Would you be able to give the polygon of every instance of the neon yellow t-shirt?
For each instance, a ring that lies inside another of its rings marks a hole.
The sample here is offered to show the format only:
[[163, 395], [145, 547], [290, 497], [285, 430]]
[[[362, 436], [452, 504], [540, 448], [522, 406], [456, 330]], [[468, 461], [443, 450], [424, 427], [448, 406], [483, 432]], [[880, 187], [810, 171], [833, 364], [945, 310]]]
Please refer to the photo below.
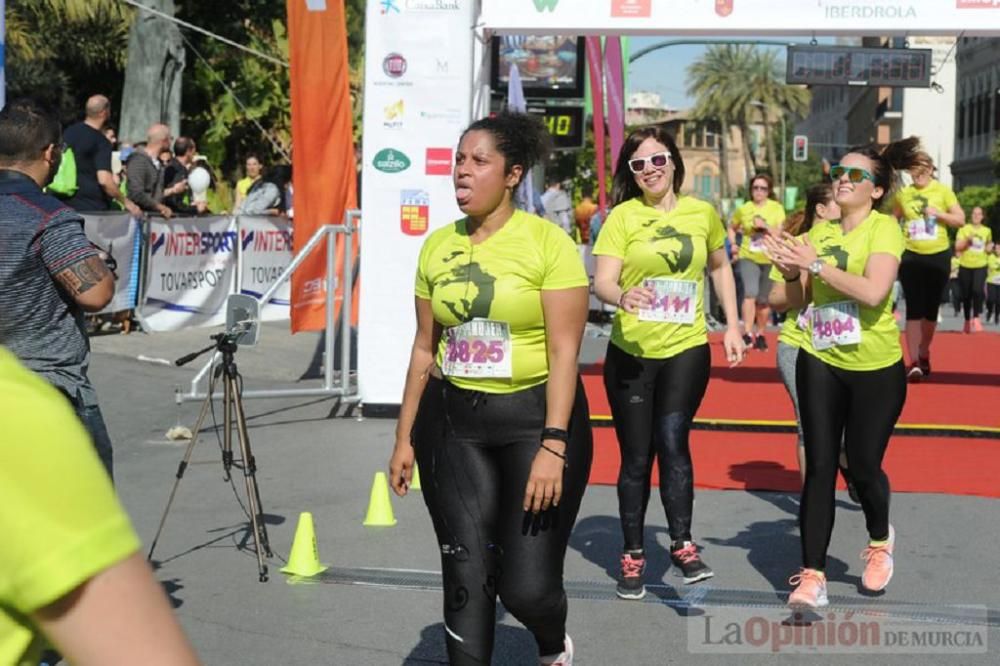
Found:
[[257, 179], [249, 177], [245, 177], [237, 181], [236, 188], [237, 194], [242, 197], [246, 197], [251, 187], [259, 178]]
[[959, 258], [959, 266], [969, 269], [983, 268], [987, 266], [987, 260], [986, 245], [992, 241], [992, 230], [981, 223], [978, 227], [968, 222], [957, 232], [957, 241], [970, 240], [970, 245], [963, 250]]
[[1000, 257], [993, 253], [991, 253], [987, 259], [987, 282], [990, 284], [1000, 285]]
[[594, 255], [613, 256], [623, 261], [619, 283], [623, 291], [642, 284], [647, 278], [669, 278], [693, 286], [695, 297], [693, 322], [689, 323], [640, 320], [639, 316], [619, 309], [615, 315], [611, 342], [624, 351], [636, 357], [661, 359], [673, 357], [688, 349], [708, 343], [703, 303], [705, 267], [709, 253], [724, 247], [725, 231], [719, 216], [711, 205], [695, 198], [686, 196], [679, 198], [674, 209], [666, 213], [648, 206], [638, 197], [622, 203], [612, 210], [602, 228], [593, 251]]
[[[802, 310], [798, 308], [791, 308], [786, 311], [786, 317], [779, 332], [778, 341], [796, 348], [801, 348], [805, 342], [807, 331], [799, 323], [799, 316]], [[784, 277], [776, 267], [772, 266], [770, 270], [770, 279], [774, 282], [784, 282]], [[795, 238], [800, 239], [806, 234], [801, 234]]]
[[903, 230], [906, 242], [905, 249], [918, 254], [935, 254], [949, 249], [947, 225], [934, 219], [925, 219], [924, 209], [929, 206], [946, 213], [951, 206], [958, 204], [957, 197], [949, 187], [933, 179], [928, 185], [920, 189], [912, 185], [903, 188], [894, 197], [894, 206], [901, 211]]
[[0, 533], [3, 543], [0, 552], [0, 664], [35, 665], [46, 642], [28, 618], [32, 613], [56, 601], [98, 573], [131, 555], [139, 548], [139, 542], [86, 433], [63, 396], [43, 380], [20, 365], [10, 353], [0, 347]]
[[739, 255], [739, 259], [748, 259], [758, 264], [765, 265], [772, 263], [767, 255], [763, 245], [761, 232], [755, 232], [755, 220], [760, 217], [770, 228], [780, 230], [785, 220], [786, 215], [784, 207], [776, 201], [769, 199], [759, 208], [753, 201], [748, 201], [738, 208], [733, 215], [732, 222], [742, 233]]
[[[860, 225], [845, 235], [839, 221], [820, 222], [809, 231], [809, 239], [822, 260], [854, 275], [863, 275], [870, 256], [877, 253], [890, 254], [898, 259], [902, 256], [904, 239], [898, 223], [894, 217], [873, 211]], [[815, 349], [813, 342], [813, 318], [801, 349], [828, 364], [842, 369], [864, 371], [881, 369], [892, 365], [902, 358], [899, 330], [892, 313], [892, 296], [891, 289], [879, 306], [871, 307], [857, 303], [861, 334], [861, 340], [858, 344], [835, 346], [821, 350]], [[831, 287], [819, 277], [812, 280], [812, 309], [832, 303], [852, 300]]]
[[588, 287], [589, 281], [578, 248], [563, 230], [545, 219], [517, 210], [502, 228], [483, 242], [473, 245], [468, 237], [465, 218], [438, 230], [427, 238], [420, 253], [415, 286], [415, 296], [431, 301], [435, 319], [446, 329], [438, 346], [437, 363], [447, 372], [445, 360], [448, 355], [448, 329], [478, 319], [507, 323], [510, 335], [511, 373], [509, 377], [472, 377], [449, 375], [449, 381], [459, 387], [490, 393], [512, 393], [546, 382], [548, 375], [546, 333], [540, 291]]

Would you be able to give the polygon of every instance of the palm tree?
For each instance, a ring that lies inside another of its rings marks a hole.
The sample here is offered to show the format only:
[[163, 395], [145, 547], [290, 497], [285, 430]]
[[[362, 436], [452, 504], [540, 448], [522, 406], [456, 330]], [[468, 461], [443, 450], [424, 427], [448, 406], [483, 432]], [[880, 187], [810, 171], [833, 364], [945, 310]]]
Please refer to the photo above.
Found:
[[114, 96], [121, 88], [121, 78], [127, 54], [125, 46], [134, 11], [119, 0], [8, 0], [6, 7], [6, 42], [8, 98], [31, 95], [56, 108], [68, 119], [81, 111], [83, 98], [99, 91]]
[[773, 169], [779, 158], [779, 154], [775, 149], [774, 135], [772, 129], [774, 118], [789, 114], [804, 117], [809, 108], [811, 94], [806, 88], [785, 83], [781, 65], [776, 51], [769, 50], [755, 53], [752, 62], [751, 74], [748, 78], [748, 89], [751, 99], [763, 105], [760, 110], [764, 117], [764, 125], [768, 164]]
[[[710, 46], [701, 58], [690, 65], [687, 71], [688, 92], [696, 101], [692, 115], [694, 119], [704, 121], [717, 121], [720, 127], [720, 148], [722, 155], [720, 159], [720, 194], [723, 199], [729, 198], [728, 155], [732, 124], [743, 124], [747, 118], [745, 101], [747, 73], [752, 62], [753, 48], [741, 45], [723, 44]], [[749, 172], [752, 166], [749, 162], [747, 166]], [[746, 143], [746, 132], [742, 140]]]

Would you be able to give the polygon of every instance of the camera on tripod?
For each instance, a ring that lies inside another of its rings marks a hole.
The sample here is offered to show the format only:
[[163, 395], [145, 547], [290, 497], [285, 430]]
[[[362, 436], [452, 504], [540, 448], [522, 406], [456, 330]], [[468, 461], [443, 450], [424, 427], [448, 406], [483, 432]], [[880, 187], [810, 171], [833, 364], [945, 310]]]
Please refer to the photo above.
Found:
[[[208, 393], [194, 428], [191, 440], [179, 465], [173, 486], [147, 557], [151, 560], [181, 479], [188, 466], [202, 426], [214, 399], [215, 383], [221, 379], [223, 387], [223, 417], [222, 462], [226, 481], [230, 480], [230, 470], [235, 467], [243, 472], [249, 508], [250, 527], [252, 531], [260, 581], [265, 582], [268, 578], [268, 569], [263, 559], [272, 557], [256, 476], [256, 463], [251, 448], [241, 396], [241, 380], [235, 361], [235, 356], [238, 346], [254, 346], [259, 340], [259, 301], [251, 296], [235, 294], [227, 298], [226, 328], [223, 332], [210, 336], [214, 343], [200, 350], [186, 355], [174, 361], [177, 366], [185, 365], [206, 352], [214, 350], [223, 356], [209, 382]], [[234, 460], [232, 434], [235, 425], [241, 460]]]

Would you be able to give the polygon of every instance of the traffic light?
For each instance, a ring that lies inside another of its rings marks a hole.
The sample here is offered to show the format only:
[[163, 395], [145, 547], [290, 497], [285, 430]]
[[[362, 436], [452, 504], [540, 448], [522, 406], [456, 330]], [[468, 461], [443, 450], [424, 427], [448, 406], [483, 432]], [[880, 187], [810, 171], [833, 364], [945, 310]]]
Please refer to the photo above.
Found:
[[808, 137], [805, 135], [795, 135], [793, 141], [793, 161], [801, 162], [808, 160]]

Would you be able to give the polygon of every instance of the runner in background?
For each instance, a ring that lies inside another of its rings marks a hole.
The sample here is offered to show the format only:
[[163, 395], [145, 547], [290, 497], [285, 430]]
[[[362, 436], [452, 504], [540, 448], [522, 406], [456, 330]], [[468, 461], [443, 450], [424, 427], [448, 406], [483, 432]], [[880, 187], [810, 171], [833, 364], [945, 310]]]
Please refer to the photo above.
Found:
[[[961, 289], [959, 281], [960, 255], [960, 251], [956, 250], [950, 258], [950, 266], [949, 279], [942, 300], [950, 303], [953, 309], [954, 316], [958, 317], [961, 311], [962, 300]], [[942, 319], [939, 313], [938, 320]]]
[[441, 552], [446, 642], [450, 664], [490, 664], [494, 643], [496, 599], [534, 635], [542, 664], [571, 665], [574, 646], [566, 633], [567, 599], [563, 586], [564, 555], [588, 479], [593, 452], [587, 402], [577, 370], [577, 359], [588, 313], [589, 281], [575, 243], [559, 226], [513, 207], [514, 192], [527, 172], [550, 153], [549, 133], [534, 115], [502, 114], [475, 122], [461, 135], [453, 173], [457, 204], [466, 217], [429, 235], [421, 250], [414, 289], [417, 323], [390, 469], [391, 486], [399, 496], [407, 493], [415, 457], [421, 468], [424, 500], [430, 513]]
[[[809, 329], [810, 309], [803, 312], [799, 308], [784, 309], [781, 299], [784, 293], [783, 278], [777, 267], [772, 266], [770, 277], [773, 283], [772, 291], [774, 298], [771, 304], [776, 311], [785, 311], [786, 317], [779, 334], [777, 350], [777, 367], [784, 385], [792, 401], [798, 434], [797, 457], [801, 480], [805, 480], [806, 468], [804, 442], [795, 377], [795, 370], [800, 348], [805, 342], [806, 333]], [[829, 181], [811, 186], [808, 191], [804, 210], [789, 217], [785, 227], [786, 233], [800, 241], [809, 232], [814, 223], [840, 219], [840, 209], [835, 200], [832, 186]], [[848, 488], [849, 495], [856, 503], [858, 499], [847, 469], [846, 454], [841, 448], [839, 466]]]
[[906, 249], [899, 268], [899, 275], [906, 303], [906, 322], [905, 335], [910, 361], [910, 367], [907, 374], [909, 381], [917, 382], [931, 374], [930, 350], [937, 325], [941, 297], [948, 282], [950, 262], [952, 254], [947, 227], [960, 228], [965, 224], [965, 214], [951, 189], [933, 178], [935, 169], [932, 158], [923, 151], [910, 172], [914, 184], [899, 190], [893, 201], [894, 214], [901, 220], [906, 240]]
[[624, 540], [618, 596], [637, 600], [645, 595], [643, 576], [646, 560], [643, 535], [654, 460], [659, 460], [660, 496], [667, 515], [671, 561], [681, 572], [685, 583], [694, 583], [714, 575], [701, 559], [691, 533], [694, 485], [689, 440], [690, 425], [705, 393], [711, 364], [703, 299], [706, 265], [722, 301], [728, 324], [724, 339], [725, 356], [732, 365], [742, 361], [745, 351], [738, 325], [734, 278], [724, 245], [726, 232], [714, 207], [691, 196], [679, 196], [685, 172], [681, 155], [672, 137], [658, 125], [635, 130], [628, 136], [619, 153], [612, 191], [612, 209], [596, 243], [595, 294], [606, 303], [618, 305], [604, 367], [604, 380], [622, 458], [618, 481], [619, 510]]
[[993, 323], [1000, 324], [1000, 242], [995, 241], [988, 247], [987, 270], [987, 311], [986, 320], [988, 324], [992, 318]]
[[890, 487], [882, 463], [889, 440], [906, 398], [906, 380], [898, 327], [891, 312], [891, 292], [905, 243], [897, 220], [876, 210], [891, 190], [895, 169], [914, 167], [920, 158], [916, 136], [881, 147], [875, 144], [851, 149], [831, 171], [836, 201], [841, 209], [841, 220], [817, 223], [802, 243], [785, 233], [780, 239], [765, 238], [769, 253], [785, 280], [771, 297], [784, 308], [811, 306], [810, 327], [797, 361], [796, 379], [806, 451], [806, 474], [800, 506], [800, 521], [803, 567], [789, 582], [796, 587], [789, 597], [789, 606], [813, 608], [828, 605], [825, 569], [834, 520], [837, 461], [842, 442], [865, 517], [869, 541], [861, 556], [867, 562], [860, 582], [867, 591], [883, 591], [892, 577], [895, 533], [889, 522]]
[[[765, 174], [757, 174], [750, 183], [751, 199], [738, 208], [733, 215], [729, 229], [730, 243], [735, 247], [737, 232], [743, 236], [739, 246], [739, 258], [737, 269], [742, 279], [744, 293], [742, 308], [744, 332], [743, 339], [746, 345], [762, 351], [768, 348], [765, 331], [770, 315], [768, 296], [771, 290], [770, 261], [765, 251], [763, 237], [772, 232], [780, 232], [786, 216], [784, 207], [776, 200], [771, 176]], [[753, 331], [756, 323], [756, 335]]]
[[981, 207], [977, 206], [971, 210], [971, 222], [965, 225], [958, 231], [955, 247], [961, 254], [959, 261], [959, 283], [961, 291], [964, 320], [963, 332], [967, 333], [983, 331], [980, 317], [983, 309], [987, 271], [987, 247], [992, 241], [991, 229], [983, 224], [984, 214]]

